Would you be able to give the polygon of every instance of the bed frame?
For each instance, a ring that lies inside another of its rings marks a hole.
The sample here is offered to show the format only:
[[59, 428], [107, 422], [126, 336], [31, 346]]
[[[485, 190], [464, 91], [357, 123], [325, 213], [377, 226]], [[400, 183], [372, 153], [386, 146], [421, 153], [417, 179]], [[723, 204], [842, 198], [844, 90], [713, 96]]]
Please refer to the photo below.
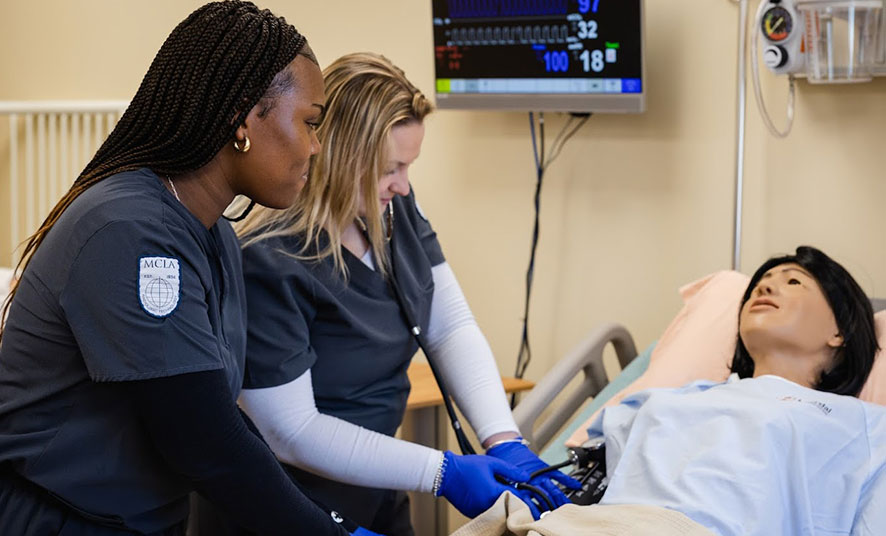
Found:
[[[617, 323], [607, 323], [596, 328], [568, 354], [557, 362], [554, 366], [519, 403], [512, 413], [523, 437], [529, 441], [533, 449], [540, 452], [589, 398], [597, 395], [610, 381], [603, 365], [603, 352], [608, 343], [613, 345], [619, 363], [623, 369], [638, 355], [634, 341], [627, 329]], [[580, 372], [583, 376], [581, 384], [574, 388], [551, 410], [551, 404]], [[536, 428], [536, 423], [543, 413], [549, 413], [544, 419]]]

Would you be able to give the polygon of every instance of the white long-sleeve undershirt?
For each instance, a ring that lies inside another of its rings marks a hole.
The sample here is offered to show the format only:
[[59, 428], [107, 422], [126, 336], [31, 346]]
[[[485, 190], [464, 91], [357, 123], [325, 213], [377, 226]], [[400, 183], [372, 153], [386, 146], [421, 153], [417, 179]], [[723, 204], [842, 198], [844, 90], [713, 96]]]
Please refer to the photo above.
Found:
[[464, 413], [481, 442], [496, 433], [519, 431], [510, 411], [494, 356], [471, 311], [453, 271], [446, 262], [432, 268], [435, 288], [432, 300], [429, 324], [426, 334], [427, 349], [438, 368], [457, 405]]
[[[278, 458], [282, 461], [331, 479], [369, 487], [430, 492], [441, 458], [440, 451], [384, 435], [319, 412], [314, 399], [310, 370], [287, 384], [268, 388], [242, 390], [239, 401], [241, 406], [254, 422]], [[518, 430], [509, 409], [491, 349], [473, 317], [452, 270], [446, 262], [432, 268], [435, 287], [426, 339], [428, 348], [453, 396], [482, 441], [495, 433]]]

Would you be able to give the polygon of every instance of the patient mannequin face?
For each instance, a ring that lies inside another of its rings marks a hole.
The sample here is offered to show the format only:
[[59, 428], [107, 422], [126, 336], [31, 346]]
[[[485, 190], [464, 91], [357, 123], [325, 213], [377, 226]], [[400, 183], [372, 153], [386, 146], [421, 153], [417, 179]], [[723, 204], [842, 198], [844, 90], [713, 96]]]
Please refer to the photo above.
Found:
[[843, 342], [832, 311], [818, 282], [804, 269], [796, 264], [785, 264], [774, 267], [765, 273], [742, 308], [740, 314], [739, 334], [754, 363], [754, 375], [775, 374], [809, 387], [815, 384], [821, 372], [829, 368], [837, 349]]

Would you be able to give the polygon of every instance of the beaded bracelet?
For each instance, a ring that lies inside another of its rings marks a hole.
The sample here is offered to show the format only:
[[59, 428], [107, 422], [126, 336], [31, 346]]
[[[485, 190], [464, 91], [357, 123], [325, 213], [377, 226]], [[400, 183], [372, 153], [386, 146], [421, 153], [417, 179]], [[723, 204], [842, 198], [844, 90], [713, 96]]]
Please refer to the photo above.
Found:
[[433, 484], [432, 488], [432, 492], [435, 497], [440, 495], [440, 489], [442, 485], [443, 478], [445, 473], [447, 462], [445, 454], [441, 454], [441, 458], [436, 475], [435, 475]]

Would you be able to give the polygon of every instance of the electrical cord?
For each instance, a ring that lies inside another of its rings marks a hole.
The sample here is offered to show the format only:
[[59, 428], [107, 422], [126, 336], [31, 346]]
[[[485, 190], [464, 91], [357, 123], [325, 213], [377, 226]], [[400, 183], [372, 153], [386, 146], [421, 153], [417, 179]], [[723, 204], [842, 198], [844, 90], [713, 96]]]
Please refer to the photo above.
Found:
[[530, 480], [549, 472], [571, 465], [578, 467], [584, 467], [592, 464], [601, 462], [605, 460], [605, 451], [600, 442], [598, 445], [588, 448], [578, 447], [573, 447], [569, 449], [569, 458], [561, 463], [541, 468], [530, 474]]
[[[541, 140], [541, 152], [536, 146], [536, 128], [533, 111], [529, 113], [531, 138], [536, 169], [536, 187], [534, 199], [534, 207], [535, 215], [529, 264], [527, 268], [522, 335], [520, 349], [518, 353], [515, 375], [518, 378], [522, 378], [531, 359], [531, 348], [529, 342], [528, 331], [529, 309], [532, 283], [534, 272], [535, 256], [538, 242], [539, 228], [540, 198], [544, 175], [544, 118], [543, 113], [539, 113], [539, 136]], [[514, 407], [516, 400], [516, 394], [511, 394], [511, 407]]]
[[[566, 143], [589, 119], [591, 114], [586, 114], [571, 114], [569, 119], [555, 139], [550, 152], [552, 156], [544, 163], [545, 170], [556, 160]], [[570, 130], [569, 127], [576, 119], [577, 121]]]
[[[545, 159], [545, 140], [544, 113], [539, 111], [538, 132], [539, 145], [536, 140], [536, 124], [533, 112], [529, 112], [530, 130], [533, 154], [536, 168], [536, 188], [534, 198], [534, 223], [532, 236], [529, 262], [526, 275], [522, 336], [515, 369], [515, 377], [522, 379], [531, 360], [531, 349], [529, 339], [529, 311], [531, 292], [534, 274], [535, 260], [540, 232], [540, 204], [544, 175], [547, 168], [559, 155], [568, 140], [589, 120], [591, 113], [571, 113], [569, 118], [555, 139], [552, 145], [549, 159]], [[510, 400], [512, 410], [516, 403], [516, 393], [512, 393]]]
[[565, 461], [558, 464], [548, 466], [531, 473], [529, 480], [532, 480], [539, 476], [549, 472], [555, 471], [567, 466], [572, 465], [575, 463], [573, 459], [570, 459]]
[[533, 485], [527, 483], [519, 482], [514, 484], [515, 488], [519, 490], [524, 490], [529, 491], [544, 501], [548, 511], [552, 511], [556, 508], [552, 501], [548, 497], [546, 493], [541, 489]]
[[506, 486], [512, 487], [518, 490], [525, 490], [530, 492], [544, 502], [548, 511], [553, 511], [556, 507], [544, 491], [540, 488], [525, 482], [512, 482], [496, 474], [495, 479]]
[[[553, 511], [556, 507], [550, 499], [545, 491], [540, 488], [525, 482], [509, 482], [499, 478], [499, 481], [518, 490], [528, 490], [543, 501], [549, 511]], [[545, 467], [531, 473], [528, 481], [530, 481], [541, 475], [551, 472], [576, 463], [576, 457], [571, 457], [570, 459], [563, 462]]]

